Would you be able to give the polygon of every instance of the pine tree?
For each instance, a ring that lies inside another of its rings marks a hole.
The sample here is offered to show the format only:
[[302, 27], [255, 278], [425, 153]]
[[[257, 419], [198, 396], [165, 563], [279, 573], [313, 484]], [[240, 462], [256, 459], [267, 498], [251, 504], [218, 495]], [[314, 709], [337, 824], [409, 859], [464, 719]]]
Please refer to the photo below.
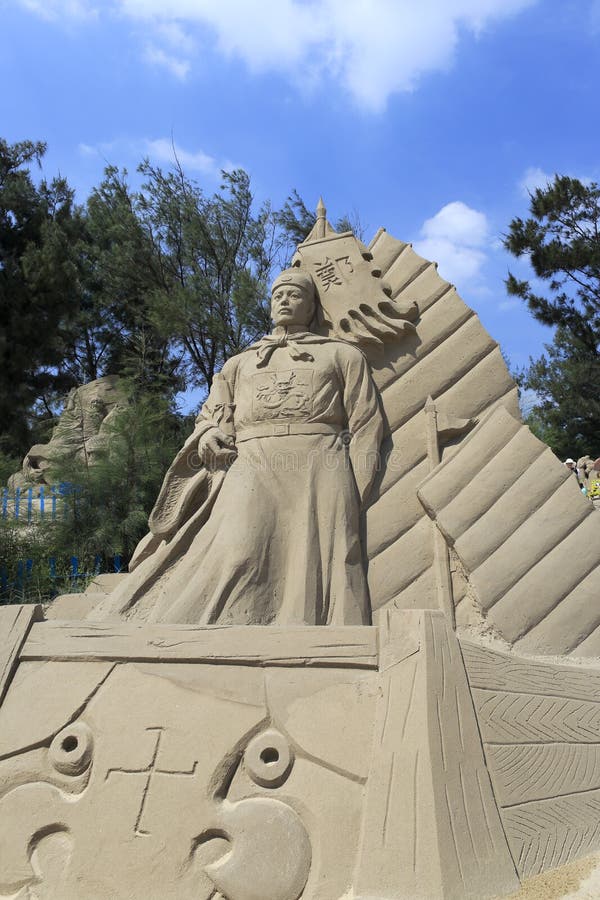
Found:
[[79, 307], [77, 268], [73, 262], [72, 247], [81, 225], [74, 203], [73, 192], [62, 177], [34, 184], [30, 171], [32, 166], [40, 163], [46, 148], [42, 142], [23, 141], [10, 145], [0, 138], [0, 420], [2, 424], [1, 444], [4, 452], [21, 454], [31, 441], [31, 412], [36, 402], [41, 403], [56, 391], [65, 391], [75, 383], [62, 367], [67, 333]]
[[520, 280], [510, 273], [506, 283], [509, 294], [521, 298], [538, 321], [556, 328], [553, 343], [546, 345], [546, 354], [531, 364], [521, 376], [522, 386], [535, 390], [540, 401], [533, 408], [531, 423], [538, 434], [561, 456], [576, 456], [600, 451], [600, 403], [597, 399], [600, 381], [600, 189], [596, 183], [584, 184], [577, 179], [557, 175], [548, 187], [536, 189], [530, 199], [530, 219], [513, 219], [504, 242], [506, 249], [516, 257], [528, 256], [535, 275], [544, 284], [545, 292], [541, 293], [528, 280]]

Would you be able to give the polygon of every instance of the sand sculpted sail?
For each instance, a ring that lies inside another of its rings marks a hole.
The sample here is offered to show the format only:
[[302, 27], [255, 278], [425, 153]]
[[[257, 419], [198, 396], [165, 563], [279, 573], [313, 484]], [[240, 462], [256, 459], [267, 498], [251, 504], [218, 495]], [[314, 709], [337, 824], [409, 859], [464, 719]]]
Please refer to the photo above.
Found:
[[[449, 606], [442, 593], [449, 591], [431, 534], [432, 519], [451, 549], [452, 601], [458, 626], [488, 625], [509, 643], [530, 652], [595, 656], [600, 654], [600, 531], [597, 513], [558, 458], [521, 423], [516, 386], [507, 370], [499, 348], [451, 285], [438, 276], [436, 265], [418, 257], [409, 245], [398, 242], [381, 229], [369, 246], [397, 304], [417, 303], [419, 314], [414, 334], [380, 355], [366, 348], [387, 419], [388, 435], [384, 447], [386, 463], [366, 517], [372, 609]], [[440, 442], [450, 433], [448, 445], [441, 448], [441, 464], [434, 469], [428, 443], [427, 397], [432, 396], [438, 415], [472, 421], [462, 435], [442, 430]]]

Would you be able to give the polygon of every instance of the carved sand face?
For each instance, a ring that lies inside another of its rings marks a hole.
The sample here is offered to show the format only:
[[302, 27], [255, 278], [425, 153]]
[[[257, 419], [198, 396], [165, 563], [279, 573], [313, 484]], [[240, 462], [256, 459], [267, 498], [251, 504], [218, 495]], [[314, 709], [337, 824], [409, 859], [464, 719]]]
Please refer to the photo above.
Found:
[[273, 323], [277, 326], [296, 325], [308, 325], [314, 314], [314, 299], [311, 292], [301, 286], [294, 284], [279, 283], [272, 294], [271, 305], [271, 314]]

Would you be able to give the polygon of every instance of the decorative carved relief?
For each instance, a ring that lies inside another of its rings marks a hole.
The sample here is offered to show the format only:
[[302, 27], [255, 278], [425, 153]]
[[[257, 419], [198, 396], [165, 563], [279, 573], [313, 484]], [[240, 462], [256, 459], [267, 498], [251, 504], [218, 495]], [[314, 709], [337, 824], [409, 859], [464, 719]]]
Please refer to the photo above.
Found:
[[463, 641], [462, 649], [482, 736], [486, 758], [502, 820], [517, 869], [522, 877], [533, 876], [600, 849], [600, 674], [597, 667], [569, 666], [504, 653]]
[[[126, 896], [143, 900], [209, 900], [221, 897], [230, 900], [336, 900], [349, 889], [356, 850], [365, 776], [345, 769], [355, 767], [336, 746], [342, 734], [361, 753], [360, 766], [368, 762], [376, 684], [372, 673], [340, 669], [268, 668], [229, 665], [62, 662], [28, 663], [13, 682], [9, 704], [0, 709], [0, 731], [17, 730], [16, 710], [26, 708], [26, 690], [42, 671], [51, 686], [56, 666], [61, 678], [85, 684], [87, 666], [95, 672], [96, 689], [86, 688], [87, 697], [71, 720], [34, 746], [0, 756], [0, 895], [3, 899], [17, 892], [37, 900], [82, 900], [82, 886], [97, 900]], [[343, 719], [337, 720], [336, 700], [342, 704]]]

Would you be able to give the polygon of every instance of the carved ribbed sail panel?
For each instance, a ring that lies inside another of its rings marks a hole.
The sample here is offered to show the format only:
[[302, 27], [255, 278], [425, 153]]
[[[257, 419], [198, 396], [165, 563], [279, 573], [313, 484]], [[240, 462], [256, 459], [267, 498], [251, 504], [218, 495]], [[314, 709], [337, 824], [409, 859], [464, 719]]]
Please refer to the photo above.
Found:
[[421, 501], [462, 562], [488, 622], [516, 649], [526, 653], [567, 654], [577, 650], [600, 626], [599, 588], [600, 534], [599, 513], [581, 493], [575, 478], [528, 428], [501, 407], [487, 416], [464, 440], [459, 451], [432, 472], [418, 490]]
[[496, 342], [491, 339], [475, 314], [461, 299], [453, 286], [439, 277], [436, 264], [419, 257], [409, 245], [395, 239], [382, 229], [377, 233], [369, 248], [395, 303], [406, 310], [416, 301], [419, 312], [415, 332], [381, 348], [366, 348], [372, 367], [374, 379], [381, 393], [388, 430], [382, 453], [384, 464], [367, 517], [370, 592], [374, 610], [391, 605], [403, 608], [436, 606], [432, 523], [415, 497], [417, 485], [429, 471], [426, 440], [425, 401], [430, 394], [441, 413], [468, 419], [480, 417], [500, 402], [518, 416], [517, 389], [507, 370]]

